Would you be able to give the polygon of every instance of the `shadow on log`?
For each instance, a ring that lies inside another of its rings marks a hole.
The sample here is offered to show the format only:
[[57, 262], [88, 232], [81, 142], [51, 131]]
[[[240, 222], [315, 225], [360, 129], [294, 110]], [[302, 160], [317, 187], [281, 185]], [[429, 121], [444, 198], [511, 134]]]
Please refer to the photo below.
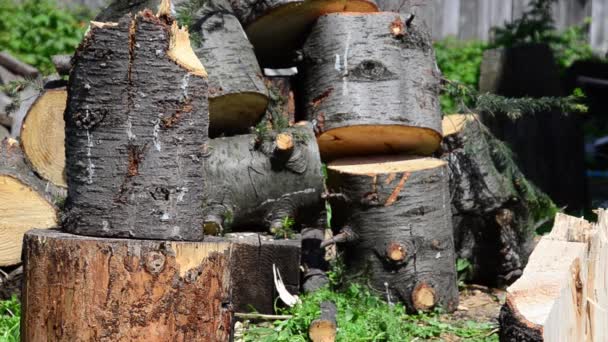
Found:
[[402, 300], [410, 311], [429, 310], [439, 305], [449, 311], [455, 310], [458, 304], [458, 297], [449, 195], [447, 163], [438, 159], [395, 156], [342, 159], [328, 164], [328, 189], [334, 193], [343, 193], [345, 200], [334, 204], [334, 226], [349, 225], [359, 238], [353, 242], [345, 244], [345, 261], [349, 273], [365, 277], [372, 288], [390, 302]]
[[403, 153], [429, 155], [437, 149], [441, 140], [441, 116], [438, 97], [439, 87], [439, 73], [436, 64], [430, 35], [414, 21], [410, 22], [396, 13], [382, 12], [369, 14], [335, 13], [322, 16], [315, 25], [304, 46], [303, 79], [303, 91], [307, 120], [314, 122], [322, 158], [329, 159], [348, 156]]

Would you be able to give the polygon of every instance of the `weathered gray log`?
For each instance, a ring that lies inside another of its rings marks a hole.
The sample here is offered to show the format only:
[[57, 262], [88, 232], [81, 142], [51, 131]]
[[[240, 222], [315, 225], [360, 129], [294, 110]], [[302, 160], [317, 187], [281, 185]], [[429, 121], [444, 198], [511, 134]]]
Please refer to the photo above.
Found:
[[24, 79], [22, 76], [16, 75], [1, 65], [0, 66], [0, 84], [6, 85], [12, 82], [17, 81], [23, 81]]
[[331, 342], [335, 341], [337, 330], [337, 322], [336, 318], [337, 312], [337, 307], [333, 302], [327, 301], [323, 301], [320, 305], [321, 312], [320, 317], [311, 322], [309, 329], [309, 336], [313, 342]]
[[25, 159], [17, 141], [7, 137], [0, 144], [0, 207], [2, 211], [0, 218], [0, 266], [8, 266], [18, 264], [21, 259], [21, 247], [24, 233], [28, 230], [34, 228], [47, 228], [55, 226], [58, 220], [57, 206], [65, 197], [65, 190], [56, 187], [38, 178], [26, 163]]
[[413, 21], [408, 23], [405, 18], [395, 13], [382, 12], [370, 14], [327, 14], [318, 19], [304, 47], [303, 88], [307, 120], [315, 122], [321, 154], [326, 159], [352, 155], [372, 155], [382, 153], [406, 152], [411, 154], [428, 155], [438, 149], [441, 138], [441, 115], [438, 98], [439, 86], [439, 73], [436, 64], [430, 35]]
[[72, 67], [71, 58], [72, 60], [72, 55], [54, 55], [56, 56], [52, 56], [52, 61], [58, 74], [62, 76], [68, 76]]
[[551, 215], [552, 201], [527, 180], [517, 167], [509, 149], [494, 137], [484, 125], [474, 115], [448, 115], [443, 120], [444, 140], [442, 144], [442, 159], [449, 163], [451, 196], [455, 243], [458, 258], [469, 260], [471, 267], [469, 280], [490, 286], [502, 286], [510, 284], [519, 277], [534, 246], [534, 232], [537, 222], [545, 218], [539, 214]]
[[334, 203], [332, 225], [339, 226], [349, 225], [358, 236], [358, 240], [345, 245], [345, 262], [349, 273], [363, 276], [375, 291], [382, 293], [389, 302], [402, 300], [410, 311], [427, 310], [440, 306], [449, 311], [455, 310], [458, 303], [454, 248], [451, 220], [447, 162], [432, 158], [412, 158], [396, 156], [392, 157], [369, 157], [336, 160], [328, 165], [328, 188], [335, 193], [343, 193], [348, 201]]
[[43, 85], [38, 80], [33, 81], [33, 82], [25, 84], [18, 90], [18, 94], [7, 108], [7, 112], [11, 119], [11, 135], [14, 137], [18, 137], [21, 131], [21, 126], [26, 115], [29, 110], [40, 94], [40, 87]]
[[[229, 135], [247, 132], [250, 127], [255, 125], [265, 111], [268, 103], [268, 97], [262, 74], [251, 44], [247, 38], [241, 25], [226, 0], [211, 0], [199, 2], [190, 0], [174, 0], [172, 3], [174, 14], [180, 25], [188, 25], [194, 51], [203, 63], [209, 74], [209, 94], [210, 136]], [[127, 13], [137, 13], [147, 7], [156, 11], [162, 0], [131, 1], [117, 0], [97, 16], [97, 20], [116, 21]]]
[[12, 56], [6, 51], [2, 51], [0, 54], [0, 64], [14, 74], [27, 78], [35, 78], [39, 75], [39, 71], [34, 67], [19, 60]]
[[66, 170], [69, 191], [63, 228], [72, 233], [97, 236], [187, 240], [200, 240], [203, 236], [203, 217], [200, 210], [204, 197], [203, 161], [208, 139], [207, 81], [203, 67], [190, 48], [187, 32], [165, 24], [149, 11], [145, 11], [133, 18], [126, 16], [117, 23], [93, 23], [90, 31], [76, 52], [68, 90], [68, 103], [65, 114], [66, 134]]
[[377, 8], [373, 0], [325, 0], [321, 1], [309, 0], [272, 0], [268, 1], [252, 0], [229, 0], [235, 13], [242, 23], [263, 67], [278, 68], [292, 66], [297, 63], [298, 56], [297, 52], [311, 27], [317, 18], [326, 13], [341, 12], [377, 12]]
[[287, 129], [284, 134], [293, 138], [293, 144], [291, 150], [285, 154], [277, 146], [276, 139], [278, 135], [273, 132], [268, 132], [261, 136], [254, 134], [212, 139], [209, 144], [209, 155], [204, 164], [204, 173], [207, 180], [204, 210], [205, 230], [210, 234], [218, 234], [224, 231], [234, 231], [243, 228], [260, 227], [272, 230], [282, 227], [287, 217], [294, 219], [298, 225], [315, 218], [322, 208], [321, 194], [323, 190], [323, 179], [319, 154], [311, 124], [305, 124]]
[[291, 239], [275, 239], [273, 236], [255, 233], [228, 233], [225, 237], [234, 244], [230, 269], [232, 276], [232, 299], [233, 307], [236, 312], [249, 312], [253, 311], [265, 314], [274, 314], [275, 302], [277, 295], [274, 282], [273, 263], [277, 267], [286, 288], [292, 294], [298, 294], [300, 285], [300, 261], [302, 241], [299, 235]]

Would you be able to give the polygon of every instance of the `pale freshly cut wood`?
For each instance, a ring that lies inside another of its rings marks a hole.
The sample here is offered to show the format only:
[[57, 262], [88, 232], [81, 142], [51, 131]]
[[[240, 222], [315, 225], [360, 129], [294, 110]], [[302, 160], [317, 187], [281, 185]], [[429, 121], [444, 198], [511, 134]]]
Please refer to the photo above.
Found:
[[52, 201], [52, 196], [46, 192], [46, 184], [35, 176], [25, 163], [17, 141], [9, 137], [0, 143], [0, 266], [7, 266], [19, 263], [21, 259], [21, 250], [23, 235], [27, 230], [34, 228], [47, 228], [55, 226], [58, 221], [57, 211]]
[[63, 87], [61, 88], [51, 89], [45, 90], [35, 102], [29, 110], [22, 124], [20, 138], [23, 151], [27, 159], [35, 172], [43, 178], [60, 187], [67, 187], [67, 183], [64, 172], [65, 168], [65, 126], [63, 116], [65, 110], [67, 98], [67, 90]]
[[351, 229], [356, 238], [344, 245], [346, 269], [351, 274], [357, 274], [366, 279], [366, 283], [390, 302], [402, 301], [410, 312], [430, 310], [439, 306], [448, 311], [456, 310], [458, 299], [448, 177], [447, 162], [438, 159], [409, 156], [378, 156], [338, 159], [328, 164], [327, 188], [334, 196], [330, 197], [333, 211], [332, 227], [349, 227], [344, 233]]
[[292, 66], [296, 64], [296, 50], [300, 48], [302, 43], [306, 37], [307, 32], [314, 23], [317, 18], [326, 13], [343, 12], [377, 12], [377, 6], [373, 1], [367, 0], [276, 0], [266, 1], [230, 0], [235, 13], [241, 21], [263, 67], [276, 68]]
[[309, 337], [314, 342], [334, 342], [337, 334], [337, 321], [336, 317], [337, 313], [337, 307], [333, 302], [327, 301], [323, 301], [320, 305], [321, 313], [319, 317], [311, 322], [309, 329]]
[[441, 114], [439, 104], [439, 72], [436, 65], [430, 34], [416, 21], [395, 13], [380, 12], [363, 14], [353, 13], [334, 13], [323, 15], [315, 24], [303, 47], [302, 85], [306, 119], [315, 123], [321, 155], [325, 160], [360, 155], [392, 154], [405, 153], [415, 155], [430, 155], [438, 148], [441, 140]]
[[500, 317], [501, 329], [501, 340], [508, 341], [604, 341], [608, 338], [606, 327], [608, 316], [608, 290], [604, 275], [607, 270], [608, 241], [606, 236], [608, 219], [608, 211], [598, 210], [598, 224], [591, 224], [583, 219], [560, 214], [556, 215], [554, 231], [542, 238], [533, 252], [521, 278], [507, 289], [507, 300], [501, 311]]

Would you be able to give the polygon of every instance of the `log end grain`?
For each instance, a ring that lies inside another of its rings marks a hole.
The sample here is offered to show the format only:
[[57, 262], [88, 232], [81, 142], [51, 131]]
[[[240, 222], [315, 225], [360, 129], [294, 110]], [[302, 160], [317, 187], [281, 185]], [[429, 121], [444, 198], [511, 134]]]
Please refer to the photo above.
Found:
[[425, 282], [422, 282], [417, 284], [412, 292], [412, 299], [413, 306], [416, 310], [427, 311], [431, 309], [436, 305], [437, 301], [437, 296], [434, 288], [429, 284]]
[[406, 259], [407, 255], [407, 251], [406, 247], [401, 244], [397, 242], [392, 242], [387, 245], [386, 252], [386, 257], [390, 260], [394, 262], [400, 262]]
[[264, 67], [280, 68], [294, 65], [294, 51], [300, 48], [310, 27], [318, 17], [326, 13], [343, 12], [360, 12], [365, 13], [378, 11], [376, 4], [371, 1], [363, 0], [346, 1], [340, 0], [324, 0], [320, 1], [282, 1], [278, 3], [285, 3], [273, 8], [246, 26], [246, 32], [254, 47], [259, 60]]
[[337, 334], [337, 320], [336, 322], [337, 308], [333, 302], [325, 301], [320, 304], [321, 313], [319, 318], [312, 321], [309, 327], [309, 337], [314, 342], [334, 342]]
[[210, 88], [209, 108], [210, 122], [210, 136], [216, 137], [222, 134], [229, 134], [247, 132], [249, 128], [254, 126], [258, 122], [265, 111], [268, 104], [268, 97], [264, 94], [260, 92], [245, 92], [225, 94], [220, 96], [214, 96], [214, 90]]
[[22, 124], [20, 136], [23, 152], [35, 172], [43, 178], [58, 186], [65, 188], [67, 187], [67, 183], [65, 175], [65, 148], [64, 144], [65, 136], [65, 126], [63, 116], [66, 107], [67, 95], [66, 88], [48, 89], [37, 99], [28, 112]]
[[[328, 169], [341, 173], [356, 175], [368, 175], [393, 174], [399, 172], [414, 172], [429, 169], [442, 167], [446, 165], [446, 162], [435, 158], [421, 158], [410, 156], [375, 156], [371, 157], [344, 158], [334, 161], [328, 165]], [[389, 182], [387, 178], [388, 185], [394, 181], [396, 176]]]
[[439, 147], [441, 140], [441, 134], [431, 129], [414, 127], [393, 125], [365, 125], [363, 126], [355, 126], [343, 127], [330, 130], [324, 132], [317, 138], [321, 155], [325, 159], [332, 159], [357, 155], [368, 155], [396, 153], [404, 153], [422, 155], [430, 155]]

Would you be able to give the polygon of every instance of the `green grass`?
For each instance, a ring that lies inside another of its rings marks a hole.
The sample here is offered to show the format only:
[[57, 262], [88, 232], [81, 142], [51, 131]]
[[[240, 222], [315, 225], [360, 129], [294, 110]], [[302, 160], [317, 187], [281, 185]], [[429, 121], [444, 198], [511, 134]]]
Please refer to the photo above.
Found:
[[14, 296], [9, 300], [0, 301], [0, 342], [16, 342], [20, 341], [20, 325], [21, 307], [18, 298]]
[[312, 294], [303, 296], [302, 303], [293, 308], [284, 310], [280, 313], [294, 315], [291, 319], [283, 321], [277, 321], [267, 325], [249, 325], [246, 329], [244, 336], [244, 342], [276, 342], [287, 341], [291, 342], [308, 341], [308, 326], [320, 314], [319, 303], [325, 300], [331, 300], [336, 304], [338, 311], [337, 319], [338, 327], [337, 341], [349, 342], [368, 341], [411, 341], [415, 339], [420, 340], [444, 340], [447, 336], [460, 338], [465, 341], [498, 341], [498, 337], [495, 331], [496, 326], [491, 324], [468, 321], [454, 322], [448, 322], [447, 316], [437, 312], [408, 315], [401, 304], [389, 305], [364, 286], [352, 283], [344, 291], [336, 292], [326, 288]]

